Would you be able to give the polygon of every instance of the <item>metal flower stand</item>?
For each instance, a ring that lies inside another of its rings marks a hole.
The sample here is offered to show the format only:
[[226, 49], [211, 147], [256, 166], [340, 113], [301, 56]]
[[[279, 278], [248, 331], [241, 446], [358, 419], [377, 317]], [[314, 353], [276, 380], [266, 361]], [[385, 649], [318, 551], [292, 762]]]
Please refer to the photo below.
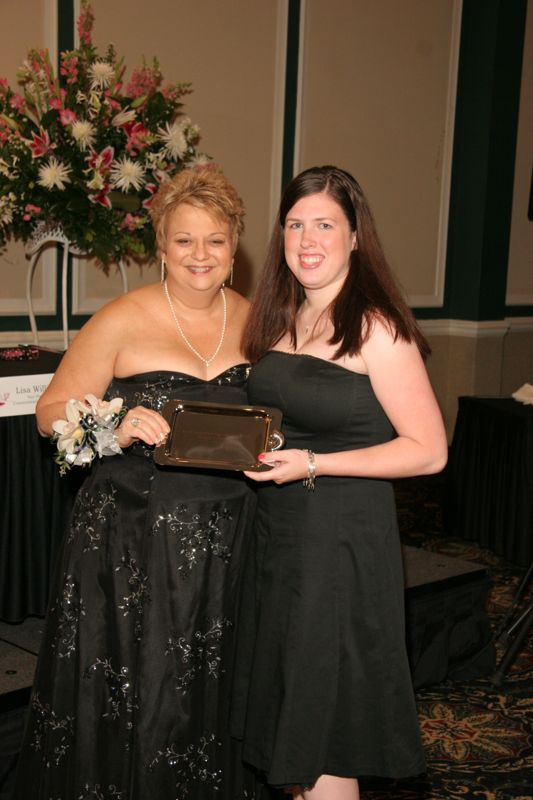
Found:
[[[39, 345], [39, 339], [35, 315], [33, 308], [32, 289], [33, 276], [40, 256], [45, 246], [52, 243], [59, 244], [63, 246], [63, 255], [61, 273], [61, 289], [62, 323], [64, 350], [68, 348], [69, 343], [68, 328], [68, 300], [67, 293], [69, 258], [69, 254], [79, 256], [83, 253], [71, 243], [60, 228], [56, 228], [35, 234], [30, 243], [28, 253], [31, 257], [26, 280], [26, 297], [31, 328], [35, 345]], [[118, 262], [124, 292], [128, 292], [128, 283], [126, 271], [123, 263]]]

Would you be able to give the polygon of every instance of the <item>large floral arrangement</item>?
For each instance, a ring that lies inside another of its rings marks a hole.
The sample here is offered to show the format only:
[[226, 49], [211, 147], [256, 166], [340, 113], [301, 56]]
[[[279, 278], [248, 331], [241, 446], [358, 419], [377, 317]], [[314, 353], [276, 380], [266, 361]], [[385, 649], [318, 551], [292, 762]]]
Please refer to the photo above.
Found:
[[128, 257], [143, 259], [154, 254], [155, 240], [148, 213], [151, 198], [159, 183], [184, 166], [208, 160], [196, 152], [199, 130], [183, 113], [181, 99], [190, 90], [190, 84], [175, 83], [162, 86], [162, 76], [156, 59], [134, 70], [127, 85], [123, 87], [124, 65], [111, 44], [103, 57], [99, 57], [92, 42], [93, 12], [88, 0], [83, 0], [77, 25], [80, 45], [77, 49], [61, 53], [59, 78], [55, 74], [47, 51], [32, 49], [17, 73], [21, 92], [12, 91], [5, 79], [0, 79], [0, 248], [11, 235], [26, 241], [45, 235], [47, 228], [60, 228], [78, 251], [96, 258], [105, 266]]

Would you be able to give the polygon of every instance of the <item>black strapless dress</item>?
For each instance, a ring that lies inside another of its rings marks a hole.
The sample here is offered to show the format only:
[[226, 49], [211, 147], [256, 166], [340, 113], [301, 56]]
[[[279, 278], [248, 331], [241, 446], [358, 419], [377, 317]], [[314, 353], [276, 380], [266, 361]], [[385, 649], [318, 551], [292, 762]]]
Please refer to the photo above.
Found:
[[[314, 493], [306, 490], [300, 481], [283, 485], [265, 484], [259, 489], [254, 548], [246, 568], [233, 697], [232, 732], [244, 742], [244, 760], [264, 772], [270, 785], [312, 785], [319, 775], [403, 777], [423, 773], [425, 765], [404, 640], [404, 588], [401, 555], [392, 485], [386, 480], [339, 477], [318, 477]], [[280, 407], [284, 416], [283, 428], [287, 448], [307, 448], [319, 453], [362, 448], [390, 440], [395, 432], [377, 400], [368, 377], [312, 356], [270, 352], [252, 369], [248, 386], [249, 402]]]
[[[120, 455], [95, 461], [77, 497], [60, 558], [33, 691], [16, 792], [18, 800], [176, 800], [243, 800], [260, 796], [252, 773], [242, 768], [239, 747], [228, 735], [229, 687], [233, 658], [235, 604], [239, 589], [241, 559], [256, 500], [241, 473], [161, 468], [154, 464], [151, 448], [138, 443]], [[235, 366], [209, 382], [179, 373], [153, 372], [112, 381], [107, 396], [123, 396], [126, 406], [144, 405], [160, 411], [167, 399], [180, 398], [229, 403], [244, 403], [248, 366]]]

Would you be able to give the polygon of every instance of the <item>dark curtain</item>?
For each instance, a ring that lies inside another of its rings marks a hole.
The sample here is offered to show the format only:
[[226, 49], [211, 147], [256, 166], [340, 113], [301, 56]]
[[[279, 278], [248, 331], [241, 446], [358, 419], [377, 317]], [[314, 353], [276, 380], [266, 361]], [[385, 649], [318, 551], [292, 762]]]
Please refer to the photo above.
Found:
[[[0, 619], [10, 622], [18, 622], [30, 615], [43, 616], [46, 610], [51, 576], [57, 552], [76, 491], [84, 476], [81, 469], [74, 469], [64, 477], [60, 477], [57, 465], [53, 461], [54, 446], [37, 432], [34, 415], [0, 417]], [[63, 354], [40, 349], [37, 359], [16, 361], [0, 361], [0, 377], [53, 373]]]
[[512, 399], [460, 397], [458, 414], [448, 465], [448, 487], [446, 509], [446, 527], [449, 533], [478, 543], [519, 566], [528, 566], [533, 559], [533, 406], [526, 406]]

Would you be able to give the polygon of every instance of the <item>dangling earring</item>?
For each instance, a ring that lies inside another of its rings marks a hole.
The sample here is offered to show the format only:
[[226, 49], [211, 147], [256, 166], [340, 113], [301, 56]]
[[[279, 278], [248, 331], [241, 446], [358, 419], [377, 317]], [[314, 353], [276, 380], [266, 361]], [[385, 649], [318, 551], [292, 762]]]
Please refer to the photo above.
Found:
[[230, 273], [229, 280], [229, 286], [232, 286], [233, 282], [233, 259], [232, 261]]
[[161, 283], [164, 283], [166, 276], [166, 264], [165, 260], [161, 257], [161, 268], [160, 266], [161, 272]]

